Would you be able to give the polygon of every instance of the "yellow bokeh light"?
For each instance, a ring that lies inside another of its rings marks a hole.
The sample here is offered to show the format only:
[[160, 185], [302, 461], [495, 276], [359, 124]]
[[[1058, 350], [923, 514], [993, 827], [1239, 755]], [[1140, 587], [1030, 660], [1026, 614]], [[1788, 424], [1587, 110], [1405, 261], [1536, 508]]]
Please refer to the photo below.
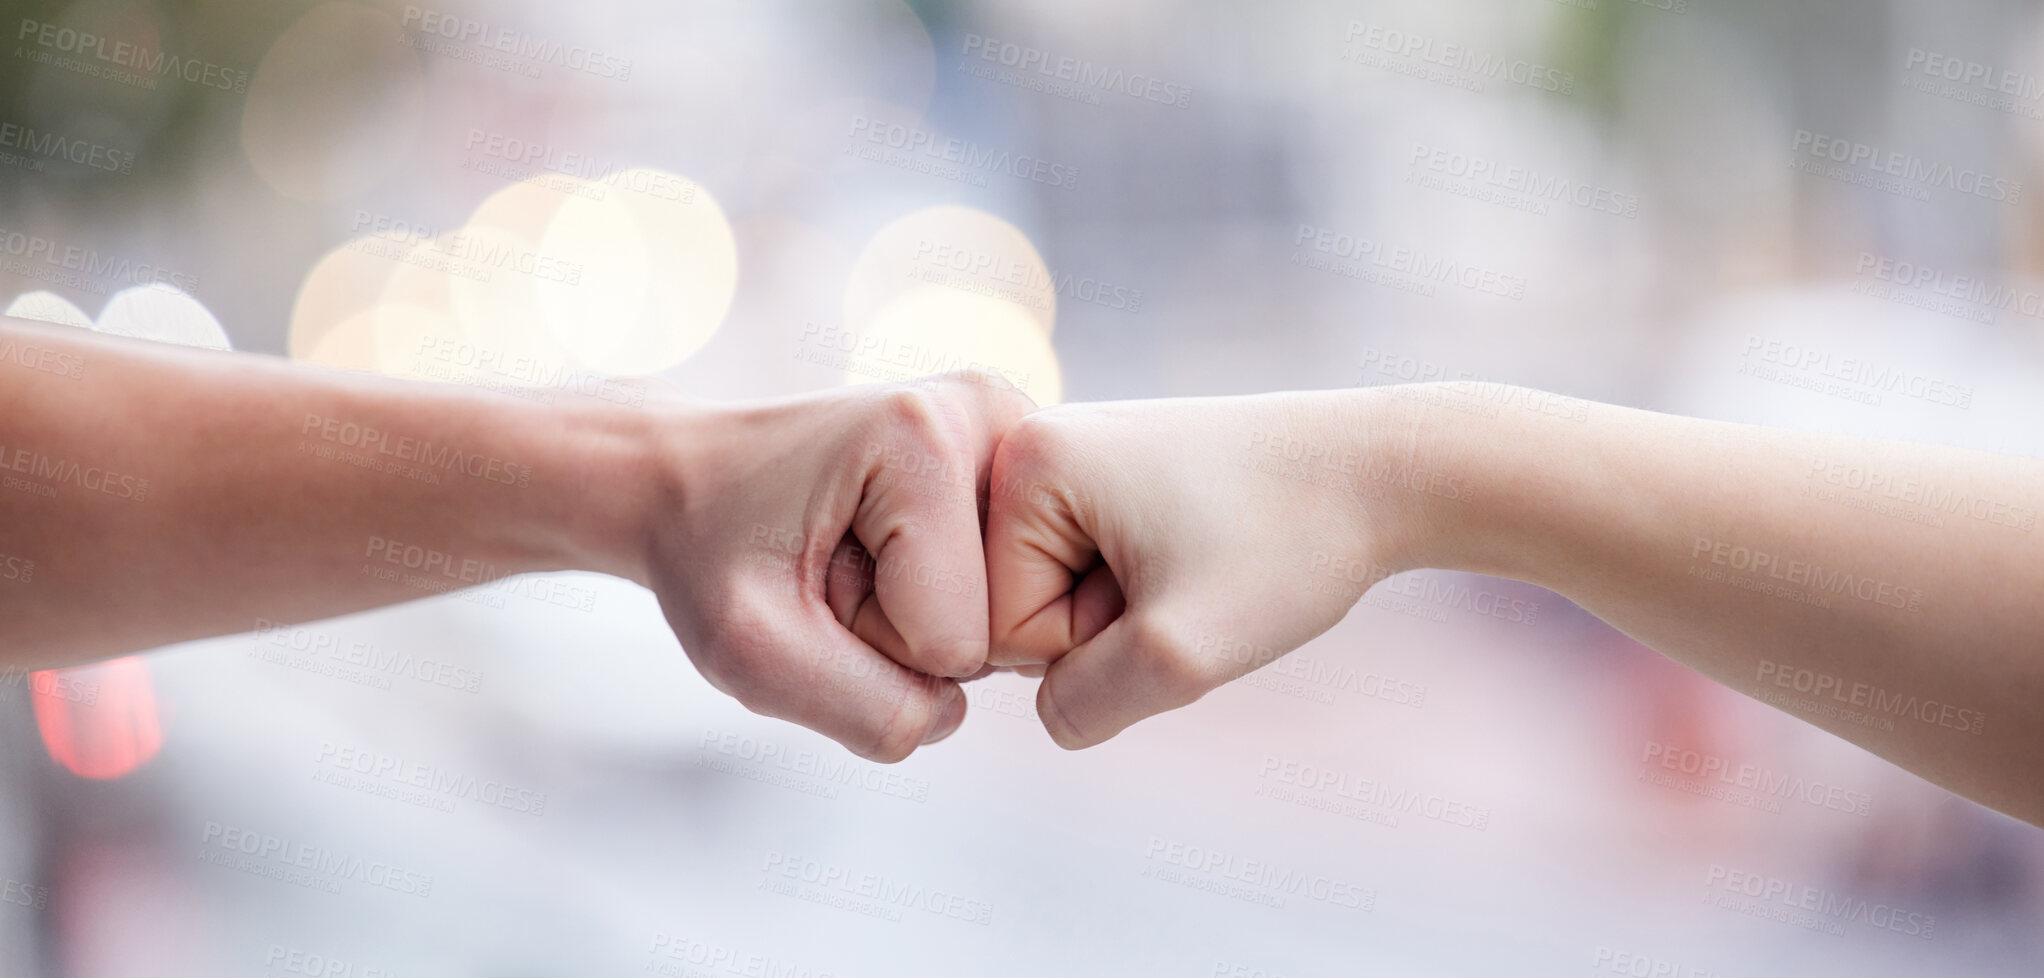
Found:
[[463, 273], [446, 276], [449, 319], [434, 336], [470, 342], [499, 360], [530, 358], [550, 365], [566, 366], [572, 357], [547, 330], [540, 284], [548, 275], [580, 277], [580, 260], [546, 252], [540, 241], [560, 202], [557, 195], [522, 184], [493, 195], [468, 223], [443, 243], [443, 251], [459, 257]]
[[844, 322], [849, 329], [861, 329], [877, 312], [911, 290], [933, 285], [1006, 303], [1016, 308], [1047, 335], [1054, 327], [1057, 300], [1053, 280], [1038, 251], [1023, 232], [1005, 220], [974, 208], [946, 205], [916, 211], [885, 226], [874, 235], [854, 265], [845, 295]]
[[495, 386], [496, 379], [446, 369], [438, 352], [454, 348], [490, 364], [515, 365], [523, 376], [549, 377], [580, 368], [611, 374], [652, 373], [675, 365], [702, 347], [720, 326], [736, 291], [736, 243], [720, 207], [695, 184], [665, 171], [637, 168], [586, 179], [551, 173], [507, 186], [483, 201], [461, 228], [428, 238], [433, 230], [392, 227], [353, 240], [328, 253], [308, 274], [294, 309], [290, 349], [297, 358], [409, 377]]
[[322, 332], [317, 340], [304, 350], [293, 349], [291, 355], [294, 360], [340, 369], [374, 372], [378, 369], [374, 329], [375, 310], [369, 310], [345, 319]]
[[435, 376], [437, 360], [423, 353], [430, 348], [438, 348], [451, 341], [459, 342], [461, 334], [454, 318], [442, 310], [408, 303], [386, 303], [378, 306], [368, 317], [368, 334], [371, 339], [376, 370], [389, 376], [417, 379], [454, 379]]
[[258, 175], [279, 194], [304, 201], [340, 198], [369, 186], [397, 167], [413, 151], [425, 111], [425, 71], [413, 50], [395, 41], [401, 34], [399, 22], [387, 13], [359, 4], [328, 2], [309, 9], [279, 36], [252, 74], [242, 113], [241, 145]]
[[542, 258], [566, 263], [532, 279], [550, 335], [584, 367], [608, 374], [646, 374], [673, 367], [702, 347], [721, 325], [737, 289], [736, 240], [721, 208], [703, 188], [674, 174], [652, 168], [633, 168], [590, 182], [600, 193], [568, 195], [562, 202], [537, 245]]
[[375, 239], [354, 239], [328, 252], [308, 272], [293, 305], [288, 336], [288, 352], [293, 359], [309, 360], [328, 332], [342, 322], [371, 308], [383, 291], [394, 269], [391, 259], [375, 253], [367, 246]]
[[909, 290], [876, 312], [858, 333], [847, 361], [845, 380], [851, 384], [907, 380], [938, 373], [975, 368], [995, 371], [1042, 407], [1062, 401], [1062, 373], [1049, 337], [1025, 311], [1007, 302], [942, 286], [923, 286]]

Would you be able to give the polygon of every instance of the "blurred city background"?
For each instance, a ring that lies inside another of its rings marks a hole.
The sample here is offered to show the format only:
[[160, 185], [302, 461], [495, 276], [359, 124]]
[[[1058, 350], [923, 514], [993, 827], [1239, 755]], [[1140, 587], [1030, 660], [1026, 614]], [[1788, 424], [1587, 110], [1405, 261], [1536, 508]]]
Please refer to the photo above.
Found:
[[[0, 306], [74, 325], [546, 398], [632, 395], [610, 378], [649, 374], [705, 399], [753, 398], [984, 364], [1046, 403], [1480, 378], [1698, 416], [2044, 455], [2044, 6], [1984, 0], [1490, 0], [1274, 3], [889, 0], [575, 3], [7, 0], [0, 74]], [[1374, 591], [1336, 629], [1279, 663], [1087, 753], [1058, 751], [1033, 719], [1033, 681], [1008, 674], [974, 684], [964, 729], [893, 769], [862, 763], [818, 735], [749, 713], [697, 677], [645, 591], [596, 575], [531, 577], [348, 618], [195, 643], [88, 669], [0, 678], [0, 974], [67, 976], [1009, 975], [2036, 975], [2044, 946], [2044, 836], [1668, 662], [1551, 594], [1511, 582], [1423, 571]]]

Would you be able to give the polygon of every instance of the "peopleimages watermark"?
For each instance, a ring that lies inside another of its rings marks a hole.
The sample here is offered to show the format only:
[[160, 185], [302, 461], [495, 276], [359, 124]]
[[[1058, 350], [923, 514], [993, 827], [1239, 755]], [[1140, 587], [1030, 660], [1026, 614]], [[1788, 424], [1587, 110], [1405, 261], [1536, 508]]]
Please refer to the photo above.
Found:
[[[1396, 384], [1429, 383], [1451, 379], [1445, 365], [1421, 356], [1391, 352], [1372, 346], [1365, 349], [1359, 365], [1356, 386], [1372, 386], [1376, 383]], [[1458, 370], [1452, 380], [1486, 381], [1490, 378], [1472, 371]]]
[[712, 941], [700, 940], [687, 935], [663, 931], [655, 934], [647, 952], [649, 957], [644, 970], [670, 978], [710, 978], [727, 975], [742, 978], [835, 978], [832, 972], [812, 968], [768, 954], [745, 951]]
[[107, 254], [96, 249], [62, 242], [39, 235], [0, 228], [0, 271], [96, 294], [106, 294], [109, 280], [116, 286], [168, 284], [188, 293], [198, 290], [198, 276], [173, 271], [155, 264]]
[[[1721, 907], [1828, 933], [1844, 934], [1843, 924], [1856, 923], [1925, 940], [1933, 939], [1936, 921], [1935, 916], [1840, 894], [1834, 891], [1712, 863], [1706, 873], [1705, 887], [1711, 891], [1704, 894], [1705, 901]], [[1757, 899], [1757, 905], [1735, 899], [1738, 895]]]
[[1458, 501], [1469, 501], [1478, 489], [1473, 481], [1412, 463], [1408, 457], [1395, 463], [1352, 450], [1339, 443], [1297, 438], [1285, 431], [1258, 429], [1249, 432], [1242, 468], [1327, 488], [1335, 488], [1372, 498], [1371, 487], [1379, 486]]
[[501, 781], [354, 746], [324, 740], [318, 750], [314, 780], [451, 814], [457, 801], [463, 800], [535, 817], [545, 814], [547, 793], [507, 784]]
[[435, 878], [386, 861], [348, 854], [320, 845], [273, 835], [232, 824], [209, 820], [203, 829], [198, 859], [204, 863], [328, 893], [340, 893], [344, 882], [357, 882], [373, 888], [424, 899], [430, 897]]
[[498, 271], [512, 272], [557, 285], [581, 285], [586, 264], [522, 248], [495, 236], [467, 230], [446, 235], [436, 229], [383, 214], [356, 209], [350, 232], [361, 236], [349, 243], [356, 251], [480, 282], [491, 282]]
[[425, 685], [474, 694], [481, 692], [483, 675], [479, 669], [432, 658], [393, 651], [368, 641], [353, 639], [343, 642], [336, 634], [311, 627], [256, 618], [249, 656], [268, 663], [380, 690], [393, 689], [393, 678], [407, 678]]
[[1460, 42], [1442, 41], [1424, 34], [1351, 19], [1348, 23], [1340, 60], [1481, 93], [1491, 81], [1502, 80], [1525, 88], [1561, 95], [1573, 95], [1577, 84], [1576, 74], [1557, 67], [1489, 53]]
[[567, 194], [600, 201], [606, 198], [606, 190], [616, 188], [652, 199], [692, 205], [697, 197], [697, 185], [683, 177], [652, 168], [626, 166], [618, 161], [606, 161], [588, 153], [563, 149], [551, 143], [526, 139], [500, 132], [470, 127], [462, 147], [473, 155], [461, 162], [462, 168], [517, 181], [545, 175], [573, 178], [546, 185]]
[[486, 561], [462, 557], [430, 547], [373, 535], [367, 537], [364, 556], [371, 560], [361, 568], [361, 575], [435, 594], [458, 592], [462, 599], [496, 608], [505, 607], [504, 594], [515, 594], [543, 604], [589, 613], [594, 611], [595, 590], [549, 577], [530, 574], [508, 575]]
[[928, 801], [931, 783], [926, 779], [903, 774], [897, 769], [858, 761], [839, 751], [819, 751], [805, 748], [789, 749], [780, 744], [741, 733], [705, 728], [698, 749], [697, 766], [732, 776], [815, 795], [836, 799], [839, 787], [851, 787], [883, 796], [921, 803]]
[[226, 67], [203, 59], [189, 58], [134, 43], [24, 17], [18, 29], [15, 56], [40, 64], [154, 91], [160, 78], [174, 79], [237, 94], [246, 94], [251, 75], [250, 71]]
[[1479, 618], [1498, 620], [1531, 627], [1540, 621], [1540, 604], [1488, 586], [1472, 587], [1460, 574], [1445, 578], [1433, 573], [1410, 571], [1396, 573], [1367, 559], [1315, 550], [1308, 565], [1312, 579], [1304, 589], [1307, 593], [1357, 600], [1368, 606], [1446, 624], [1449, 610], [1464, 612]]
[[1453, 826], [1480, 831], [1489, 828], [1491, 813], [1489, 808], [1421, 789], [1395, 785], [1376, 778], [1364, 778], [1321, 765], [1265, 755], [1259, 768], [1256, 795], [1367, 822], [1397, 827], [1400, 815], [1412, 815]]
[[1255, 965], [1221, 959], [1216, 959], [1209, 978], [1287, 978], [1286, 974]]
[[1402, 399], [1480, 417], [1499, 418], [1506, 408], [1577, 423], [1587, 423], [1589, 403], [1572, 397], [1496, 381], [1477, 371], [1457, 368], [1451, 377], [1447, 367], [1427, 358], [1366, 347], [1358, 367], [1356, 387], [1388, 386], [1392, 394]]
[[0, 553], [0, 584], [28, 584], [32, 582], [36, 564], [32, 560], [12, 554]]
[[147, 499], [151, 486], [148, 479], [36, 450], [0, 444], [0, 470], [20, 474], [0, 476], [0, 487], [46, 498], [58, 498], [57, 485], [124, 500], [139, 502]]
[[1803, 343], [1761, 337], [1750, 333], [1741, 355], [1739, 374], [1873, 406], [1880, 407], [1884, 395], [1893, 394], [1960, 410], [1970, 410], [1974, 394], [1974, 387], [1931, 376], [1902, 366], [1878, 363], [1865, 357], [1836, 355], [1831, 351]]
[[1039, 48], [968, 32], [963, 37], [959, 70], [973, 76], [1024, 89], [1037, 91], [1085, 104], [1100, 105], [1102, 93], [1122, 95], [1135, 100], [1158, 103], [1183, 109], [1188, 107], [1193, 90], [1192, 86], [1067, 56], [1054, 56]]
[[576, 369], [524, 353], [507, 352], [459, 339], [422, 333], [414, 353], [413, 373], [420, 377], [492, 390], [516, 397], [549, 403], [556, 392], [578, 394], [630, 407], [641, 407], [645, 404], [646, 388], [643, 382], [622, 380]]
[[[1892, 717], [1905, 717], [1929, 725], [1977, 735], [1984, 733], [1984, 712], [1937, 700], [1896, 692], [1865, 682], [1848, 682], [1832, 674], [1794, 666], [1763, 658], [1757, 661], [1756, 682], [1761, 684], [1759, 699], [1794, 709], [1826, 711], [1822, 715], [1886, 731], [1893, 729]], [[1768, 686], [1808, 695], [1811, 699], [1781, 697]], [[1850, 711], [1834, 704], [1844, 704]]]
[[897, 922], [903, 919], [903, 910], [919, 910], [935, 916], [983, 926], [991, 925], [995, 908], [986, 901], [878, 873], [856, 871], [842, 865], [776, 849], [765, 852], [760, 889], [856, 913]]
[[1398, 290], [1434, 297], [1438, 285], [1456, 286], [1477, 293], [1512, 299], [1525, 298], [1526, 278], [1452, 258], [1302, 223], [1295, 234], [1290, 263]]
[[27, 169], [42, 171], [44, 161], [55, 160], [69, 162], [86, 168], [124, 175], [132, 172], [135, 155], [134, 151], [117, 149], [92, 141], [9, 122], [0, 122], [0, 163], [11, 165], [21, 164]]
[[1641, 199], [1637, 195], [1449, 148], [1415, 143], [1408, 157], [1407, 183], [1457, 196], [1539, 215], [1550, 214], [1549, 204], [1561, 204], [1626, 218], [1637, 218]]
[[862, 376], [873, 382], [921, 383], [934, 375], [968, 372], [966, 381], [997, 389], [1030, 393], [1032, 374], [1008, 364], [977, 359], [975, 355], [963, 354], [945, 344], [909, 342], [882, 335], [806, 320], [798, 338], [794, 359]]
[[80, 354], [39, 346], [33, 339], [20, 339], [10, 335], [0, 340], [0, 362], [12, 363], [28, 369], [76, 380], [83, 376], [86, 359]]
[[[1688, 575], [1824, 608], [1832, 607], [1827, 596], [1843, 597], [1914, 613], [1920, 612], [1925, 598], [1922, 589], [1850, 571], [1824, 568], [1819, 564], [1726, 541], [1698, 536], [1694, 538]], [[1710, 569], [1713, 565], [1753, 576], [1741, 577]]]
[[1339, 691], [1419, 709], [1425, 705], [1426, 686], [1298, 652], [1286, 656], [1273, 647], [1214, 633], [1201, 624], [1195, 648], [1198, 656], [1227, 662], [1253, 670], [1237, 681], [1241, 684], [1320, 703], [1333, 704]]
[[1790, 169], [1918, 200], [1931, 200], [1931, 190], [1944, 190], [2006, 204], [2019, 203], [2023, 191], [2020, 182], [1988, 172], [1932, 160], [1827, 133], [1798, 128], [1793, 139]]
[[400, 26], [409, 32], [400, 35], [400, 44], [537, 79], [541, 65], [550, 65], [622, 82], [631, 79], [633, 60], [577, 44], [571, 44], [429, 8], [406, 5]]
[[1375, 909], [1377, 890], [1317, 872], [1281, 867], [1270, 859], [1244, 858], [1233, 852], [1151, 836], [1146, 851], [1142, 877], [1249, 903], [1283, 910], [1292, 898], [1303, 898], [1343, 910], [1368, 913]]
[[1813, 456], [1802, 496], [1837, 503], [1847, 508], [1934, 528], [1942, 528], [1950, 516], [2027, 533], [2033, 532], [2039, 519], [2036, 507], [1980, 496], [1970, 490], [1937, 484], [1920, 475], [1901, 476], [1856, 460], [1842, 460]]
[[851, 119], [845, 155], [980, 187], [987, 186], [986, 174], [999, 174], [1068, 191], [1078, 188], [1079, 167], [985, 146], [958, 137], [943, 137], [923, 128], [876, 120], [859, 114]]
[[[1799, 801], [1811, 806], [1865, 817], [1870, 815], [1870, 796], [1863, 792], [1746, 763], [1737, 763], [1710, 753], [1649, 740], [1645, 743], [1639, 780], [1744, 807], [1779, 813], [1781, 800]], [[1693, 781], [1675, 777], [1663, 772], [1673, 772], [1694, 777]]]
[[317, 978], [399, 978], [399, 972], [391, 968], [364, 964], [357, 960], [352, 960], [272, 943], [269, 947], [264, 960], [265, 967], [271, 970]]
[[2017, 71], [1911, 46], [1904, 59], [1903, 87], [1927, 94], [2032, 119], [2044, 119], [2044, 82], [2035, 74]]
[[101, 687], [97, 680], [76, 675], [70, 670], [30, 670], [17, 667], [0, 668], [0, 688], [18, 688], [25, 685], [33, 694], [87, 706], [95, 706]]
[[314, 436], [332, 450], [310, 441], [301, 441], [297, 452], [335, 460], [437, 484], [437, 472], [448, 472], [521, 489], [529, 486], [533, 466], [509, 462], [493, 455], [465, 451], [455, 447], [315, 413], [307, 413], [301, 425], [301, 435]]
[[1982, 277], [1951, 273], [1922, 263], [1895, 259], [1862, 251], [1858, 257], [1852, 291], [1902, 305], [1928, 310], [1973, 322], [1993, 323], [1996, 313], [2012, 311], [2027, 318], [2044, 319], [2044, 294], [2034, 289], [2009, 287], [1992, 283]]
[[1598, 944], [1594, 951], [1592, 965], [1594, 969], [1605, 970], [1632, 978], [1722, 978], [1718, 973], [1694, 966], [1684, 967], [1671, 960]]
[[1096, 278], [1051, 269], [1035, 263], [992, 254], [973, 248], [922, 238], [911, 257], [916, 266], [909, 274], [912, 279], [1000, 299], [1036, 311], [1047, 311], [1046, 294], [1075, 300], [1130, 314], [1141, 312], [1145, 292]]
[[6, 878], [0, 881], [0, 903], [12, 905], [39, 911], [47, 908], [49, 900], [49, 890], [41, 885]]

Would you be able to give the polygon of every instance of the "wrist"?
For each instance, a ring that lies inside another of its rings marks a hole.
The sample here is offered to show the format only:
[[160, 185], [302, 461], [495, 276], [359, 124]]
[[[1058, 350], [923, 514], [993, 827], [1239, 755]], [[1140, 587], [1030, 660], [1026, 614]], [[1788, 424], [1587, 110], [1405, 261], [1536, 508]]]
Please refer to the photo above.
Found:
[[1384, 386], [1338, 392], [1335, 396], [1338, 406], [1332, 420], [1339, 439], [1347, 441], [1347, 456], [1359, 460], [1360, 470], [1352, 485], [1356, 502], [1353, 537], [1378, 575], [1388, 575], [1435, 565], [1434, 546], [1445, 522], [1439, 503], [1442, 493], [1458, 498], [1472, 491], [1461, 480], [1451, 481], [1433, 460], [1439, 435], [1405, 392]]
[[596, 571], [650, 586], [653, 545], [662, 518], [678, 513], [685, 493], [681, 445], [691, 440], [700, 427], [693, 416], [706, 410], [678, 399], [649, 398], [641, 405], [575, 403], [558, 407], [545, 427], [540, 450], [551, 476], [540, 518], [552, 528], [551, 561], [562, 568]]
[[1381, 521], [1391, 528], [1384, 563], [1395, 570], [1430, 568], [1478, 573], [1548, 585], [1554, 557], [1541, 536], [1565, 515], [1553, 504], [1566, 471], [1561, 459], [1571, 448], [1559, 442], [1588, 420], [1589, 403], [1527, 388], [1479, 382], [1441, 382], [1378, 387], [1355, 392], [1369, 451], [1405, 475]]

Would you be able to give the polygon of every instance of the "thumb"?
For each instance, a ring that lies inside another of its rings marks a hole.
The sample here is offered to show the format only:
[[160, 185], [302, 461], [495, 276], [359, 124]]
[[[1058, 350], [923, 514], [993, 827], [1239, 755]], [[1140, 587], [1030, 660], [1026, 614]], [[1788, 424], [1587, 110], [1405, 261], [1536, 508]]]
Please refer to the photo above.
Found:
[[1145, 717], [1191, 704], [1227, 678], [1217, 664], [1200, 658], [1188, 632], [1172, 623], [1168, 616], [1132, 610], [1115, 620], [1101, 632], [1050, 665], [1038, 690], [1038, 711], [1048, 733], [1059, 746], [1073, 750], [1101, 744]]
[[1050, 662], [1097, 635], [1122, 613], [1125, 603], [1120, 583], [1089, 531], [1088, 497], [1070, 486], [1064, 467], [1070, 463], [1043, 428], [1024, 424], [1002, 441], [994, 460], [985, 538], [991, 647], [988, 661], [995, 665], [1030, 665]]

